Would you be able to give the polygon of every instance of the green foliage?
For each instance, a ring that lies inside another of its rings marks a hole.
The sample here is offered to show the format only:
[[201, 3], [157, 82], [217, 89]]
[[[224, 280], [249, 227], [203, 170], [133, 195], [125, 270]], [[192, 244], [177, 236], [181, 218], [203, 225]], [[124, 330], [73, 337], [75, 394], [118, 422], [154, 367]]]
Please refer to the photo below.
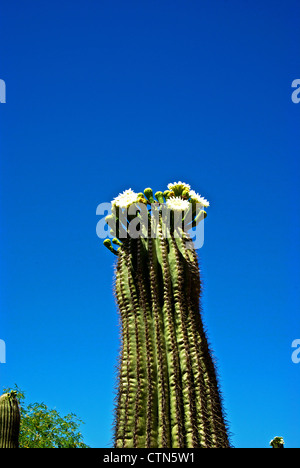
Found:
[[[20, 448], [89, 448], [84, 444], [82, 435], [79, 431], [79, 426], [83, 423], [73, 412], [63, 417], [54, 409], [49, 409], [45, 403], [35, 403], [25, 404], [25, 393], [15, 385], [16, 396], [19, 402], [21, 413], [21, 421], [19, 441]], [[4, 392], [8, 392], [12, 389], [5, 389]]]

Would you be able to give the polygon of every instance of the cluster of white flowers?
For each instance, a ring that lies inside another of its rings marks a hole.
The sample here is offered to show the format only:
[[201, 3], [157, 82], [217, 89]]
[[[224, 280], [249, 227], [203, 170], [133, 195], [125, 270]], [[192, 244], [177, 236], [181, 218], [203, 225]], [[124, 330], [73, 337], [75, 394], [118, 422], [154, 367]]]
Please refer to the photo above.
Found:
[[138, 194], [136, 193], [130, 188], [131, 189], [126, 190], [113, 199], [112, 204], [112, 206], [116, 206], [120, 208], [126, 208], [133, 204], [134, 203], [136, 203], [138, 198]]
[[[171, 191], [174, 192], [174, 196], [167, 198], [166, 203], [167, 207], [175, 211], [186, 211], [189, 206], [189, 201], [181, 196], [183, 191], [189, 191], [189, 198], [193, 200], [197, 203], [204, 207], [208, 207], [209, 203], [206, 199], [191, 189], [190, 185], [180, 181], [179, 182], [169, 183], [167, 188]], [[112, 207], [127, 208], [134, 203], [137, 203], [138, 199], [138, 194], [131, 189], [126, 190], [113, 199], [112, 203]]]

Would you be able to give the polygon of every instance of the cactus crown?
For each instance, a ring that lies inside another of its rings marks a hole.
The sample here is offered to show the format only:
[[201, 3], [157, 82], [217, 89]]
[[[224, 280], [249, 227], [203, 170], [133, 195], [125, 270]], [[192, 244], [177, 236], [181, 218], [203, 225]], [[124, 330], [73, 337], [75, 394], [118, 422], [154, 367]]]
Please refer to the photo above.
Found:
[[[132, 233], [129, 228], [131, 220], [136, 219], [141, 225], [140, 236], [144, 237], [148, 237], [148, 224], [145, 228], [145, 221], [153, 220], [153, 216], [160, 216], [163, 221], [164, 217], [170, 219], [170, 226], [165, 227], [172, 233], [175, 230], [179, 231], [178, 226], [174, 228], [174, 215], [177, 221], [180, 220], [182, 225], [180, 229], [183, 237], [188, 230], [196, 226], [200, 221], [206, 217], [206, 211], [202, 208], [209, 207], [209, 202], [191, 189], [189, 184], [180, 181], [168, 184], [168, 190], [155, 192], [155, 197], [152, 188], [145, 188], [143, 192], [136, 193], [131, 188], [124, 191], [114, 198], [111, 203], [112, 213], [105, 218], [107, 223], [111, 229], [110, 233], [113, 237], [112, 242], [109, 238], [104, 240], [104, 244], [113, 254], [118, 255], [125, 239], [131, 237]], [[132, 215], [132, 208], [137, 208], [135, 215]], [[152, 231], [154, 228], [154, 223], [152, 223]], [[112, 244], [116, 245], [119, 248], [115, 248]]]

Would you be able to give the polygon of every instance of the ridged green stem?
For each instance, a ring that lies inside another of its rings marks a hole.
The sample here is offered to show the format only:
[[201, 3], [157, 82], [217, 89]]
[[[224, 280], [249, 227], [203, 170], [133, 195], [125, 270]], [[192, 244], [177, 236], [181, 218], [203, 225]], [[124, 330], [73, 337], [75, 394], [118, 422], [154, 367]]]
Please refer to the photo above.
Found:
[[115, 290], [122, 326], [122, 346], [120, 358], [119, 379], [115, 424], [115, 447], [121, 448], [138, 447], [192, 448], [203, 447], [230, 447], [215, 367], [202, 322], [200, 305], [201, 285], [197, 255], [193, 249], [188, 249], [185, 242], [192, 242], [186, 235], [181, 238], [165, 237], [161, 218], [159, 218], [156, 238], [151, 238], [151, 225], [148, 226], [149, 238], [125, 239], [119, 249], [116, 270]]
[[20, 411], [18, 403], [16, 396], [16, 394], [13, 390], [12, 392], [4, 394], [0, 397], [0, 448], [18, 448], [19, 446], [20, 416]]

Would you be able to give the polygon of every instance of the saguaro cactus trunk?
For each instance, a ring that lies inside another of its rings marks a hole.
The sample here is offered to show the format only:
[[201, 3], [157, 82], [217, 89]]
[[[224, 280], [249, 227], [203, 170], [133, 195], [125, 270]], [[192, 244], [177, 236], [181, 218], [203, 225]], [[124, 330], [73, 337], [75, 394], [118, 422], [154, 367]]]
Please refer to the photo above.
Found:
[[[197, 255], [186, 232], [182, 231], [180, 237], [171, 225], [168, 237], [163, 234], [169, 229], [160, 210], [155, 222], [148, 211], [148, 226], [146, 235], [113, 240], [120, 247], [116, 251], [107, 239], [104, 244], [118, 255], [115, 279], [115, 293], [121, 319], [122, 341], [119, 369], [119, 384], [115, 416], [115, 448], [137, 447], [191, 448], [196, 447], [230, 447], [215, 368], [204, 329], [200, 312], [201, 283]], [[174, 184], [175, 189], [182, 185], [179, 198], [186, 202], [190, 199], [189, 191], [182, 198], [186, 184]], [[113, 211], [117, 227], [121, 206], [116, 204]], [[173, 192], [164, 194], [172, 209]], [[145, 190], [149, 203], [154, 201], [151, 191]], [[146, 203], [139, 193], [138, 201]], [[120, 226], [113, 232], [120, 234]], [[163, 202], [159, 192], [156, 197]], [[183, 217], [186, 210], [181, 207]], [[107, 222], [112, 226], [110, 217]]]
[[16, 394], [13, 390], [12, 392], [4, 394], [0, 397], [0, 448], [18, 448], [19, 444], [20, 416], [20, 411], [18, 402], [16, 396]]

